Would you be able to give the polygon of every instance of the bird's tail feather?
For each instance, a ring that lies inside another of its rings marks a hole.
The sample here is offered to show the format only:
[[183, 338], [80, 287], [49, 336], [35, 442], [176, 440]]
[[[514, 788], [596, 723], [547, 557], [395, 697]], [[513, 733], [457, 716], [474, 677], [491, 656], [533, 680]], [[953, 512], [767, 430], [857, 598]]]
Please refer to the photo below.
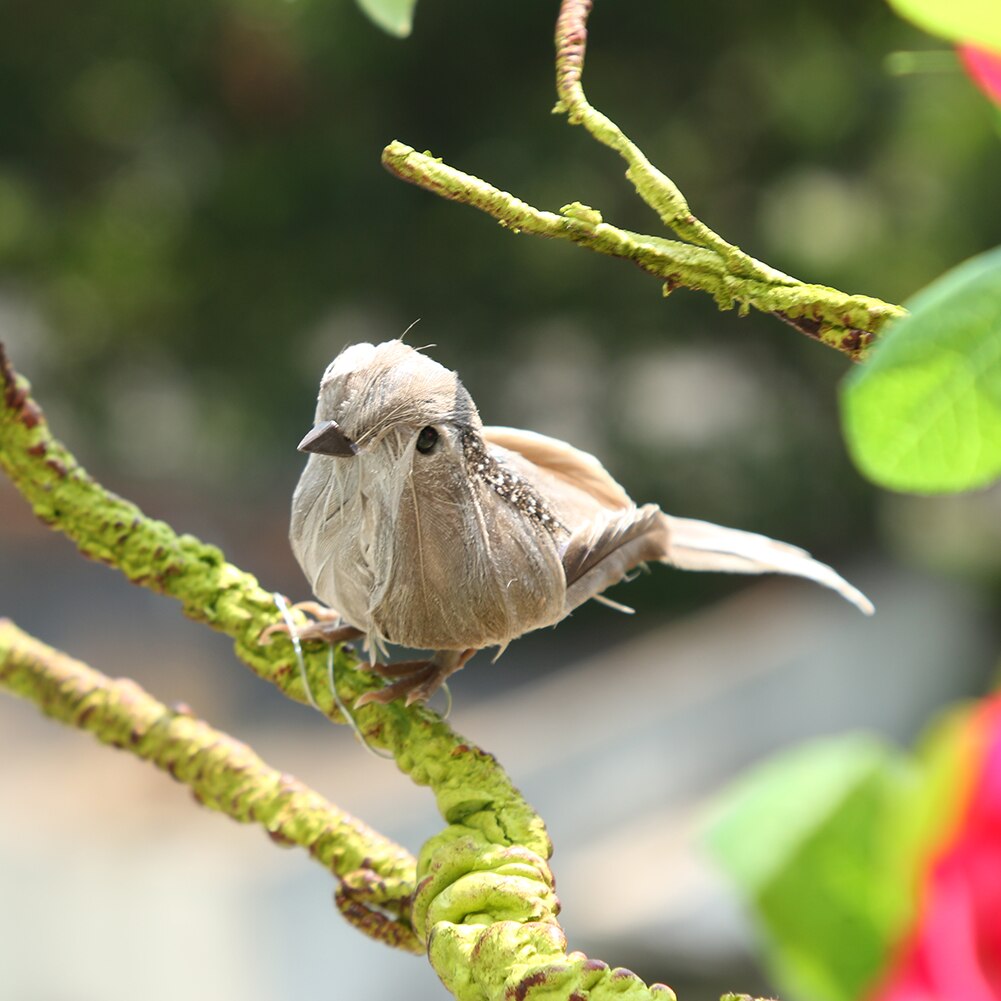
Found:
[[663, 514], [668, 530], [667, 552], [661, 561], [683, 569], [754, 574], [774, 572], [807, 578], [834, 590], [866, 614], [873, 614], [874, 607], [867, 597], [846, 581], [829, 566], [814, 559], [805, 550], [758, 534], [728, 528], [697, 520], [676, 517]]

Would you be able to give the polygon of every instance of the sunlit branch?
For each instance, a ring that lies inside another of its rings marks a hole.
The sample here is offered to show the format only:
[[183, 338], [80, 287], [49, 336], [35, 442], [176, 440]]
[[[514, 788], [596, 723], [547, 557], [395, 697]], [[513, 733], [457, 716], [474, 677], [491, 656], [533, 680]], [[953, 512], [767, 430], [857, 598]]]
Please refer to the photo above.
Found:
[[480, 179], [449, 166], [440, 160], [396, 140], [384, 149], [382, 161], [390, 172], [437, 195], [478, 208], [514, 232], [569, 240], [590, 250], [629, 260], [662, 282], [665, 294], [681, 287], [710, 293], [720, 309], [738, 308], [743, 315], [750, 309], [772, 314], [806, 335], [844, 353], [855, 362], [862, 359], [885, 323], [904, 314], [902, 307], [863, 295], [850, 295], [829, 287], [801, 282], [753, 258], [715, 233], [693, 215], [682, 193], [668, 176], [655, 167], [613, 121], [590, 105], [585, 96], [581, 82], [587, 39], [587, 19], [592, 6], [591, 0], [563, 0], [556, 28], [556, 112], [566, 113], [571, 124], [582, 124], [596, 140], [619, 153], [628, 164], [626, 175], [640, 196], [681, 240], [672, 240], [627, 231], [604, 222], [599, 211], [575, 202], [562, 208], [559, 214], [538, 209]]

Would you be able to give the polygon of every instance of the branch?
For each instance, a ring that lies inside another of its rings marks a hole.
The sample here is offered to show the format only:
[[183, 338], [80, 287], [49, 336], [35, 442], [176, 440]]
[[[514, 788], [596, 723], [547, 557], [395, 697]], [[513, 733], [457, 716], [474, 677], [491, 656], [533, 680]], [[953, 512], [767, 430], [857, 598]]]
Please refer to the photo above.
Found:
[[[368, 743], [392, 751], [399, 768], [417, 783], [431, 787], [447, 827], [422, 847], [409, 925], [442, 981], [459, 1001], [532, 1001], [532, 997], [626, 997], [634, 1001], [674, 999], [664, 985], [647, 986], [632, 973], [567, 950], [548, 861], [552, 848], [544, 825], [491, 755], [462, 739], [426, 707], [370, 704], [357, 711], [357, 722]], [[51, 432], [26, 380], [15, 372], [0, 343], [0, 464], [43, 521], [72, 539], [82, 553], [123, 572], [133, 582], [182, 601], [185, 613], [233, 637], [238, 657], [291, 698], [306, 702], [289, 643], [257, 644], [261, 629], [279, 620], [271, 597], [252, 576], [228, 563], [219, 550], [149, 517], [93, 480]], [[199, 777], [199, 762], [225, 769], [227, 739], [181, 713], [164, 709], [129, 681], [97, 684], [100, 675], [31, 641], [8, 625], [0, 631], [0, 683], [32, 698], [48, 712], [131, 750], [148, 749], [150, 759], [185, 776]], [[283, 822], [282, 835], [302, 844], [312, 835], [316, 809], [331, 807], [302, 786], [274, 786], [274, 773], [262, 764], [249, 772], [202, 776], [205, 803], [257, 822]], [[404, 948], [413, 944], [400, 910], [410, 881], [392, 862], [394, 846], [384, 841], [388, 875], [338, 852], [320, 833], [331, 864], [344, 867], [337, 905], [358, 926]], [[341, 647], [337, 656], [340, 695], [349, 703], [375, 683], [351, 651]], [[322, 711], [340, 722], [327, 686], [324, 651], [315, 647], [304, 651], [310, 683]], [[258, 758], [233, 741], [233, 767]], [[183, 749], [196, 749], [190, 761]]]
[[588, 104], [581, 81], [587, 38], [586, 24], [593, 0], [563, 0], [556, 28], [556, 84], [559, 100], [554, 111], [567, 113], [570, 124], [582, 124], [595, 139], [619, 153], [628, 164], [626, 175], [640, 196], [681, 240], [677, 241], [634, 233], [605, 223], [598, 211], [575, 202], [563, 207], [558, 215], [540, 210], [397, 140], [384, 149], [381, 161], [390, 172], [435, 194], [479, 208], [513, 231], [568, 240], [592, 250], [631, 261], [662, 282], [665, 295], [681, 286], [710, 293], [721, 310], [738, 307], [742, 316], [751, 308], [776, 316], [804, 334], [842, 352], [854, 361], [861, 360], [885, 323], [904, 314], [903, 308], [867, 296], [851, 295], [823, 286], [804, 283], [763, 264], [724, 240], [692, 214], [686, 200], [672, 180], [656, 168], [614, 122]]
[[128, 678], [113, 680], [24, 633], [8, 620], [0, 618], [0, 686], [36, 704], [44, 714], [92, 734], [101, 742], [126, 750], [151, 763], [191, 789], [197, 802], [243, 823], [258, 823], [279, 843], [301, 846], [342, 882], [335, 900], [348, 919], [374, 938], [411, 952], [423, 952], [410, 924], [410, 899], [414, 891], [416, 862], [408, 852], [296, 780], [269, 767], [248, 746], [194, 718], [186, 708], [169, 709]]
[[805, 284], [790, 278], [735, 274], [719, 252], [692, 244], [628, 231], [604, 222], [599, 211], [575, 202], [563, 207], [560, 214], [539, 210], [514, 196], [395, 140], [384, 149], [381, 162], [391, 173], [437, 195], [478, 208], [513, 232], [567, 240], [599, 253], [628, 260], [662, 281], [665, 295], [681, 286], [710, 293], [722, 310], [738, 306], [743, 316], [751, 307], [776, 316], [807, 335], [848, 355], [854, 361], [861, 360], [879, 330], [887, 321], [903, 314], [903, 309], [866, 296], [850, 295], [825, 286]]
[[585, 97], [581, 81], [587, 41], [587, 19], [592, 7], [592, 0], [563, 0], [556, 27], [556, 88], [559, 99], [553, 113], [566, 113], [571, 125], [583, 125], [593, 138], [620, 154], [629, 166], [626, 175], [640, 196], [658, 215], [664, 224], [689, 243], [715, 251], [724, 259], [731, 270], [738, 274], [795, 283], [793, 279], [758, 262], [721, 238], [692, 215], [686, 200], [672, 180], [651, 164], [642, 152], [615, 123], [591, 106]]

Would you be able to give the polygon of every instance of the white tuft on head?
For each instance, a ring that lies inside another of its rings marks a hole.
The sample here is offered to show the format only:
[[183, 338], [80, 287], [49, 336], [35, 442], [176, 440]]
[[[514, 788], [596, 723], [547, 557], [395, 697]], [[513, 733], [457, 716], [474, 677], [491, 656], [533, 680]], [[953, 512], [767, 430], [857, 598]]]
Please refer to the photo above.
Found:
[[320, 385], [315, 421], [333, 420], [352, 441], [360, 446], [380, 437], [392, 427], [409, 427], [415, 434], [422, 426], [448, 422], [469, 426], [479, 426], [479, 418], [474, 405], [455, 373], [397, 338], [379, 344], [361, 343], [345, 348], [326, 369]]
[[367, 342], [362, 342], [345, 347], [327, 367], [322, 377], [320, 385], [321, 389], [336, 378], [344, 377], [369, 366], [372, 362], [376, 354], [377, 346]]

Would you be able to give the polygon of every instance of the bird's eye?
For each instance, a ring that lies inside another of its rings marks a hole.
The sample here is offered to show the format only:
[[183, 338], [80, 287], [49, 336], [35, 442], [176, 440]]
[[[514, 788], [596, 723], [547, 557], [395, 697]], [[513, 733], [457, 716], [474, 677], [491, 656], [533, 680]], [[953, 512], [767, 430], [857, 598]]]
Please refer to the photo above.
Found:
[[428, 454], [432, 452], [437, 444], [439, 439], [439, 433], [433, 426], [426, 426], [419, 432], [416, 443], [416, 449], [423, 454]]

